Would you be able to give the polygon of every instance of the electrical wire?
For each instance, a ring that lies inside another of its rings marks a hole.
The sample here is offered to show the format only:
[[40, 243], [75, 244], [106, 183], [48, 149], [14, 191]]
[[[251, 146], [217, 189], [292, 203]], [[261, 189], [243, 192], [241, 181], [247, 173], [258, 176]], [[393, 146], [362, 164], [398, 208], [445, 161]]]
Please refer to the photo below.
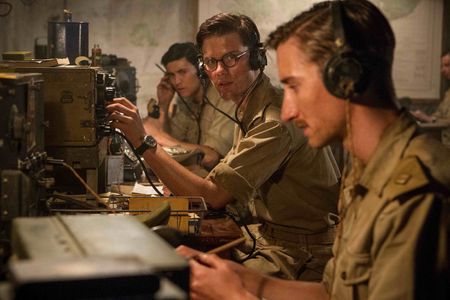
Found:
[[[263, 72], [261, 71], [257, 77], [247, 89], [236, 107], [235, 112], [235, 118], [234, 118], [223, 111], [213, 104], [206, 95], [206, 90], [209, 82], [205, 79], [201, 80], [202, 85], [205, 90], [205, 97], [204, 97], [208, 104], [212, 106], [213, 108], [238, 125], [245, 136], [247, 133], [241, 120], [238, 119], [237, 113], [240, 107], [244, 101], [259, 83], [261, 81]], [[252, 257], [256, 249], [256, 239], [254, 235], [250, 231], [247, 224], [243, 223], [241, 226], [237, 221], [235, 215], [230, 212], [223, 212], [227, 215], [236, 223], [239, 227], [242, 226], [252, 240], [252, 250], [248, 253], [246, 257], [239, 261], [241, 264]]]
[[72, 195], [68, 195], [57, 193], [53, 193], [51, 197], [51, 198], [64, 200], [65, 201], [75, 204], [91, 211], [93, 209], [95, 209], [98, 208], [93, 205], [86, 202], [82, 201], [78, 199]]
[[[167, 82], [174, 91], [178, 97], [183, 103], [195, 120], [198, 129], [197, 144], [200, 144], [201, 138], [201, 116], [202, 106], [199, 114], [196, 114], [187, 102], [179, 93], [169, 80]], [[161, 66], [155, 62], [155, 66], [160, 70], [166, 75], [167, 71]]]
[[262, 79], [262, 75], [263, 73], [264, 72], [260, 71], [257, 77], [247, 89], [243, 95], [235, 110], [235, 117], [245, 136], [247, 133], [247, 132], [243, 125], [242, 120], [239, 120], [238, 116], [238, 112], [240, 107], [243, 103], [245, 100], [259, 83]]
[[[239, 120], [238, 115], [238, 111], [240, 107], [244, 101], [248, 96], [251, 93], [261, 80], [263, 72], [260, 72], [257, 77], [247, 89], [244, 93], [237, 105], [234, 113], [235, 117], [234, 118], [223, 111], [213, 104], [211, 102], [205, 94], [205, 99], [209, 105], [210, 105], [216, 110], [232, 121], [239, 126], [239, 127], [244, 134], [245, 135], [247, 134], [247, 130], [244, 127], [242, 120]], [[206, 80], [201, 80], [203, 88], [206, 90], [208, 86], [208, 81]]]
[[47, 163], [52, 164], [60, 165], [70, 170], [71, 172], [74, 176], [86, 189], [88, 191], [94, 196], [97, 202], [98, 203], [103, 205], [107, 207], [107, 205], [106, 201], [101, 198], [84, 180], [71, 166], [62, 160], [52, 159], [47, 159]]
[[213, 104], [212, 103], [206, 95], [205, 96], [204, 98], [208, 105], [209, 104], [211, 106], [220, 113], [232, 121], [232, 122], [237, 123], [237, 121], [225, 112]]
[[241, 224], [238, 222], [236, 217], [239, 217], [230, 212], [226, 211], [224, 211], [224, 214], [228, 216], [234, 221], [237, 226], [242, 227], [240, 226], [244, 227], [245, 230], [252, 240], [252, 248], [250, 252], [246, 255], [246, 257], [240, 260], [239, 259], [239, 263], [242, 263], [246, 261], [252, 257], [256, 249], [256, 240], [255, 236], [251, 233], [246, 223]]
[[172, 87], [176, 92], [176, 93], [179, 98], [183, 103], [189, 111], [190, 113], [194, 118], [198, 129], [197, 144], [200, 144], [201, 138], [201, 113], [203, 106], [203, 105], [201, 106], [199, 114], [195, 114], [193, 110], [187, 102], [176, 90], [172, 85]]
[[132, 144], [126, 136], [118, 130], [114, 129], [113, 134], [117, 134], [123, 138], [128, 144], [130, 148], [138, 160], [140, 164], [149, 183], [159, 196], [163, 197], [164, 196], [157, 188], [154, 184], [152, 180], [142, 159], [135, 149]]

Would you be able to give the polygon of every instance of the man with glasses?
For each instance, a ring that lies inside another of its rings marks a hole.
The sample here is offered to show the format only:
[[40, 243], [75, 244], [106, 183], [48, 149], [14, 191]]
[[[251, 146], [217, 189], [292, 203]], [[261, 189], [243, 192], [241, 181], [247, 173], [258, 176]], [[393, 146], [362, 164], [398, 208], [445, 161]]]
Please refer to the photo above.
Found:
[[[199, 163], [201, 168], [196, 168], [197, 165], [190, 166], [197, 174], [206, 176], [211, 169], [228, 153], [232, 145], [234, 122], [214, 108], [216, 107], [231, 115], [235, 108], [232, 102], [223, 101], [209, 81], [205, 81], [205, 87], [202, 83], [198, 69], [197, 48], [192, 42], [172, 44], [160, 60], [166, 70], [157, 87], [157, 95], [160, 115], [156, 118], [150, 114], [143, 121], [146, 132], [154, 137], [161, 145], [193, 151], [200, 150], [204, 155]], [[179, 97], [174, 97], [176, 92]], [[169, 115], [169, 106], [172, 106], [170, 111]]]
[[[329, 148], [315, 149], [309, 147], [302, 131], [292, 124], [282, 122], [280, 114], [282, 91], [274, 87], [263, 71], [266, 62], [264, 50], [261, 46], [258, 28], [248, 16], [231, 14], [218, 14], [205, 21], [200, 27], [197, 37], [197, 43], [201, 53], [201, 66], [224, 100], [235, 102], [236, 108], [233, 118], [236, 125], [232, 149], [205, 179], [197, 177], [170, 160], [165, 152], [156, 146], [148, 147], [143, 156], [152, 169], [174, 194], [203, 196], [210, 207], [217, 209], [228, 206], [243, 219], [250, 213], [256, 223], [248, 225], [247, 241], [235, 254], [236, 260], [246, 258], [244, 264], [262, 272], [284, 278], [320, 281], [325, 262], [331, 257], [331, 247], [334, 237], [336, 205], [338, 191], [339, 171]], [[146, 139], [137, 108], [124, 98], [118, 98], [108, 107], [113, 126], [123, 131], [136, 148], [142, 149]]]

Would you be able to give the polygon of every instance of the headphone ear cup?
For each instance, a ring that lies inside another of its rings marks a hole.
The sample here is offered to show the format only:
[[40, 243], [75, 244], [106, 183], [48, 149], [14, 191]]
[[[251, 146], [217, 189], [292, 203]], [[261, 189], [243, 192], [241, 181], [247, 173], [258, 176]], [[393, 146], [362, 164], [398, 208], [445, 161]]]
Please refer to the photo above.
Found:
[[350, 52], [344, 52], [346, 53], [335, 54], [326, 64], [323, 73], [323, 81], [325, 86], [330, 93], [335, 96], [342, 99], [349, 99], [352, 95], [363, 93], [367, 87], [367, 76], [363, 66], [357, 58], [357, 57]]
[[207, 80], [208, 78], [208, 76], [205, 69], [203, 60], [200, 54], [197, 58], [197, 71], [198, 77], [202, 80]]
[[259, 47], [250, 51], [249, 63], [252, 70], [256, 70], [264, 68], [267, 64], [267, 60], [266, 51], [264, 47]]

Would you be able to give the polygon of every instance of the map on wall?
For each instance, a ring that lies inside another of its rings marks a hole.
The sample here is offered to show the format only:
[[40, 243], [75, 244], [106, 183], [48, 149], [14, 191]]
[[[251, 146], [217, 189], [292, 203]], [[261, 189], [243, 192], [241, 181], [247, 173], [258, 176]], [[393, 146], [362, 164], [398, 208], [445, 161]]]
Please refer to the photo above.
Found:
[[[398, 97], [408, 97], [418, 99], [438, 99], [440, 95], [440, 62], [442, 31], [443, 7], [442, 0], [371, 0], [374, 4], [382, 10], [389, 20], [396, 36], [396, 45], [394, 65], [394, 80]], [[253, 0], [199, 0], [199, 24], [209, 17], [219, 12], [230, 12], [246, 14], [252, 18], [258, 26], [263, 40], [279, 25], [287, 21], [302, 11], [309, 8], [316, 0], [259, 0], [257, 6]], [[275, 55], [271, 50], [268, 54], [268, 64], [266, 72], [273, 80], [278, 81]]]

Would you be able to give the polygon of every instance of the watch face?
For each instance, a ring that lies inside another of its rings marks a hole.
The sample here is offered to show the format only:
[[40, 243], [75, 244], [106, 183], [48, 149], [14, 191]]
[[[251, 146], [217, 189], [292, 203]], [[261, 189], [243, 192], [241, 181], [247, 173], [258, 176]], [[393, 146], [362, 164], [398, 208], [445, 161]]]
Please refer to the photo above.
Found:
[[152, 148], [156, 147], [157, 144], [155, 139], [151, 136], [147, 135], [144, 139], [144, 143], [148, 145], [151, 149]]

